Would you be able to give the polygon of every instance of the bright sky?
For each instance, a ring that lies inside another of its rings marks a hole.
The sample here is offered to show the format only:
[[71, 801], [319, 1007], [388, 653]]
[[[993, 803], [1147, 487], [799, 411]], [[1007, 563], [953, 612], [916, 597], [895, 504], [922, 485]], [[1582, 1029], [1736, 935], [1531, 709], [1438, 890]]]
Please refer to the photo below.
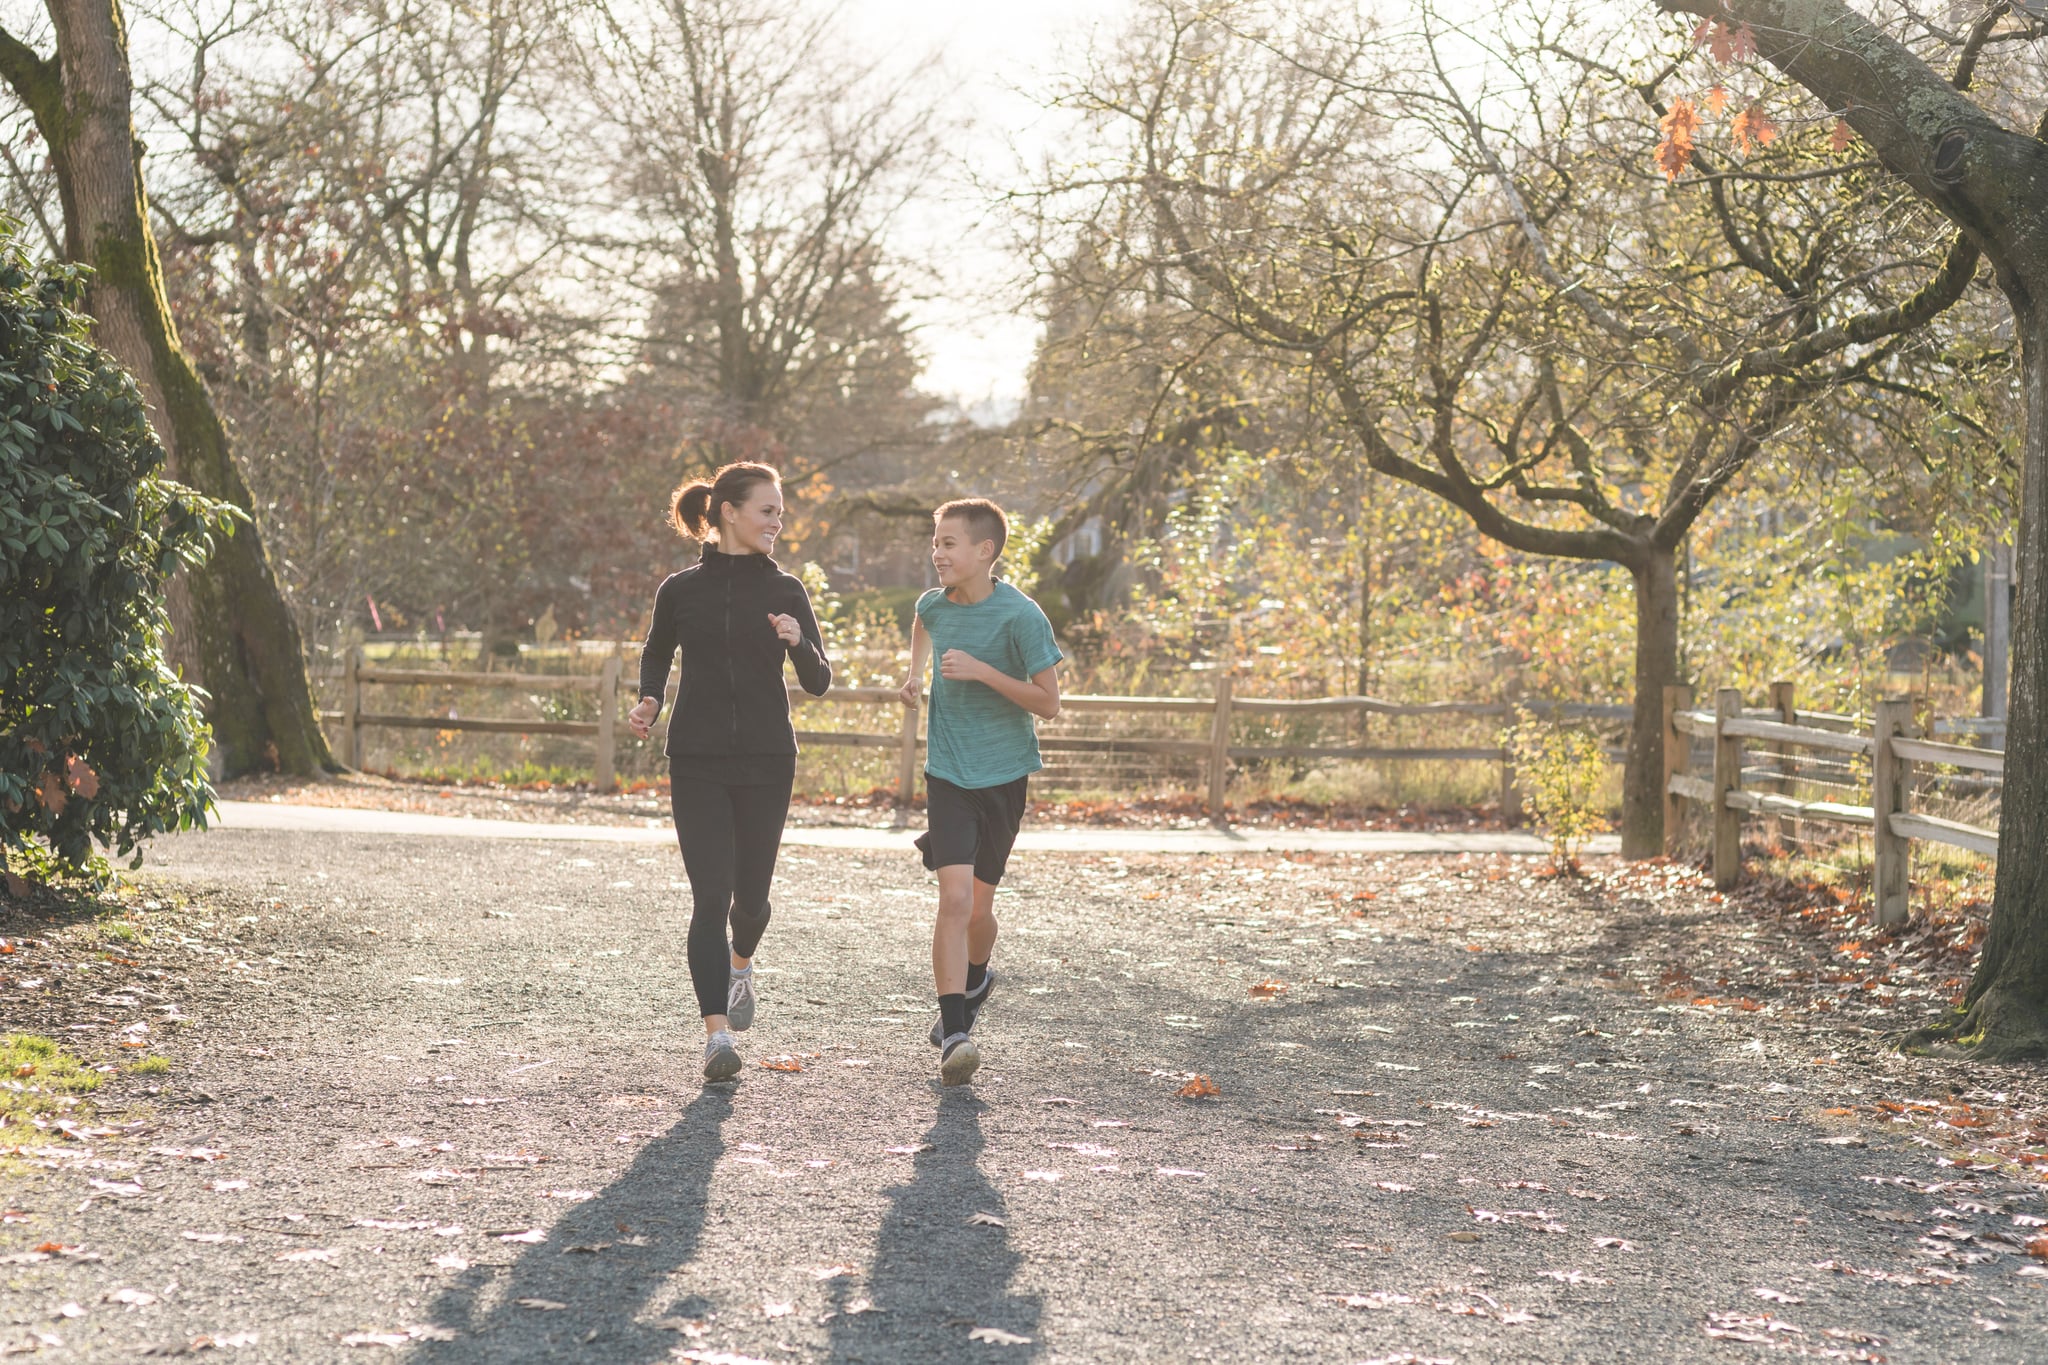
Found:
[[[993, 180], [1008, 178], [1018, 150], [1031, 159], [1052, 133], [1052, 119], [1027, 92], [1048, 87], [1064, 51], [1079, 51], [1094, 24], [1113, 24], [1125, 8], [1121, 0], [1007, 0], [964, 4], [959, 0], [845, 0], [839, 14], [852, 37], [899, 57], [936, 54], [955, 90], [949, 111], [973, 119], [973, 131], [960, 149], [962, 164]], [[1019, 263], [1010, 252], [1008, 226], [990, 218], [964, 187], [905, 225], [905, 247], [934, 255], [941, 263], [947, 289], [911, 309], [929, 364], [923, 381], [929, 391], [970, 405], [989, 398], [1003, 403], [1021, 398], [1039, 323], [1015, 284]]]

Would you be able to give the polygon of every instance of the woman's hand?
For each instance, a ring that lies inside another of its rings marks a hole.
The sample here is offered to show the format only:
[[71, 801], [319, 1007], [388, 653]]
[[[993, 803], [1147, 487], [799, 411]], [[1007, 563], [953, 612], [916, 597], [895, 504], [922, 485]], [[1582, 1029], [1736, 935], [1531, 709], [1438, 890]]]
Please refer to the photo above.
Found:
[[649, 737], [652, 723], [660, 707], [660, 700], [652, 697], [643, 697], [627, 714], [627, 723], [634, 735], [643, 740]]
[[788, 648], [801, 643], [803, 637], [800, 625], [794, 617], [789, 615], [770, 613], [768, 619], [778, 638]]

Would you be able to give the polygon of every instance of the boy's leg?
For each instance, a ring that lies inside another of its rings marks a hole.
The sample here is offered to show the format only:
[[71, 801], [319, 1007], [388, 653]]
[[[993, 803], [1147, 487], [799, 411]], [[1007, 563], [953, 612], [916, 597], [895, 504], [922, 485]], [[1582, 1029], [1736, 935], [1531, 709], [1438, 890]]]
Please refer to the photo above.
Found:
[[994, 909], [995, 886], [975, 877], [972, 888], [972, 913], [967, 930], [967, 967], [966, 990], [976, 990], [989, 962], [997, 939], [999, 928]]
[[932, 958], [935, 988], [942, 1000], [947, 996], [964, 994], [978, 898], [971, 863], [938, 867], [939, 903], [932, 944]]

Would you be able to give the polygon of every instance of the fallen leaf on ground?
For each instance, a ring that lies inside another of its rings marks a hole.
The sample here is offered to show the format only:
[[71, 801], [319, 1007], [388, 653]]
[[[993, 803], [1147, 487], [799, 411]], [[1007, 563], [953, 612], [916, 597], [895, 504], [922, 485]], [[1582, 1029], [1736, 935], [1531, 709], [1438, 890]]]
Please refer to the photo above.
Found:
[[1268, 979], [1257, 983], [1250, 987], [1249, 993], [1254, 997], [1270, 999], [1285, 993], [1288, 989], [1287, 984], [1276, 979]]
[[433, 1258], [431, 1264], [438, 1268], [453, 1271], [460, 1271], [468, 1269], [471, 1263], [461, 1256], [450, 1253]]
[[331, 1262], [336, 1254], [332, 1249], [313, 1248], [304, 1248], [296, 1250], [278, 1253], [275, 1259], [279, 1261], [294, 1262]]
[[968, 1340], [1001, 1345], [1021, 1345], [1032, 1344], [1031, 1338], [1011, 1333], [999, 1328], [982, 1326], [974, 1328], [968, 1335]]
[[497, 1240], [510, 1243], [538, 1244], [546, 1241], [546, 1234], [544, 1230], [535, 1228], [522, 1231], [493, 1234]]
[[1006, 1227], [1005, 1220], [995, 1214], [984, 1212], [976, 1212], [965, 1221], [971, 1226], [983, 1226]]
[[1751, 1292], [1756, 1296], [1767, 1301], [1780, 1304], [1796, 1305], [1805, 1303], [1803, 1298], [1765, 1287], [1755, 1287]]
[[707, 1334], [708, 1329], [705, 1320], [670, 1317], [654, 1320], [650, 1325], [659, 1330], [673, 1331], [678, 1332], [692, 1339], [700, 1339]]
[[1181, 1098], [1205, 1098], [1219, 1096], [1220, 1090], [1207, 1075], [1195, 1075], [1177, 1092]]
[[777, 1303], [764, 1300], [762, 1308], [765, 1317], [773, 1319], [789, 1315], [794, 1311], [794, 1303]]
[[801, 1061], [793, 1056], [785, 1054], [777, 1057], [762, 1059], [760, 1064], [765, 1069], [781, 1072], [800, 1072], [804, 1069]]
[[245, 1239], [240, 1236], [222, 1233], [205, 1233], [185, 1230], [182, 1235], [184, 1239], [208, 1244], [242, 1243]]
[[1602, 1249], [1612, 1249], [1627, 1252], [1635, 1252], [1638, 1248], [1631, 1242], [1625, 1239], [1613, 1237], [1596, 1238], [1593, 1245]]
[[537, 1311], [559, 1311], [567, 1308], [566, 1303], [540, 1298], [519, 1298], [514, 1301], [517, 1306]]
[[820, 1281], [843, 1277], [855, 1277], [860, 1273], [857, 1267], [849, 1264], [835, 1264], [816, 1268], [810, 1272], [813, 1279]]
[[132, 1307], [148, 1306], [157, 1302], [157, 1296], [146, 1291], [127, 1287], [123, 1287], [108, 1292], [103, 1297], [103, 1301], [123, 1304]]

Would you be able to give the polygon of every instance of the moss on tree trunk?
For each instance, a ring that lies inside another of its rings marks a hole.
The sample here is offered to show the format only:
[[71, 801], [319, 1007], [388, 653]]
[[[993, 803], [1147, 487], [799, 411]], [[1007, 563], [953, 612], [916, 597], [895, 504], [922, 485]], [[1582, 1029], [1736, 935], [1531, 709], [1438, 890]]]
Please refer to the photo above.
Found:
[[[97, 340], [135, 377], [169, 456], [169, 472], [181, 482], [248, 512], [252, 502], [209, 394], [181, 348], [164, 290], [132, 116], [132, 87], [123, 17], [117, 0], [45, 0], [57, 37], [57, 54], [46, 59], [0, 30], [0, 73], [28, 107], [50, 149], [65, 217], [66, 255], [96, 271], [86, 297]], [[222, 766], [231, 774], [266, 766], [301, 774], [334, 765], [316, 714], [297, 628], [252, 519], [186, 580], [177, 626], [188, 638], [172, 642], [175, 655], [195, 661]]]

